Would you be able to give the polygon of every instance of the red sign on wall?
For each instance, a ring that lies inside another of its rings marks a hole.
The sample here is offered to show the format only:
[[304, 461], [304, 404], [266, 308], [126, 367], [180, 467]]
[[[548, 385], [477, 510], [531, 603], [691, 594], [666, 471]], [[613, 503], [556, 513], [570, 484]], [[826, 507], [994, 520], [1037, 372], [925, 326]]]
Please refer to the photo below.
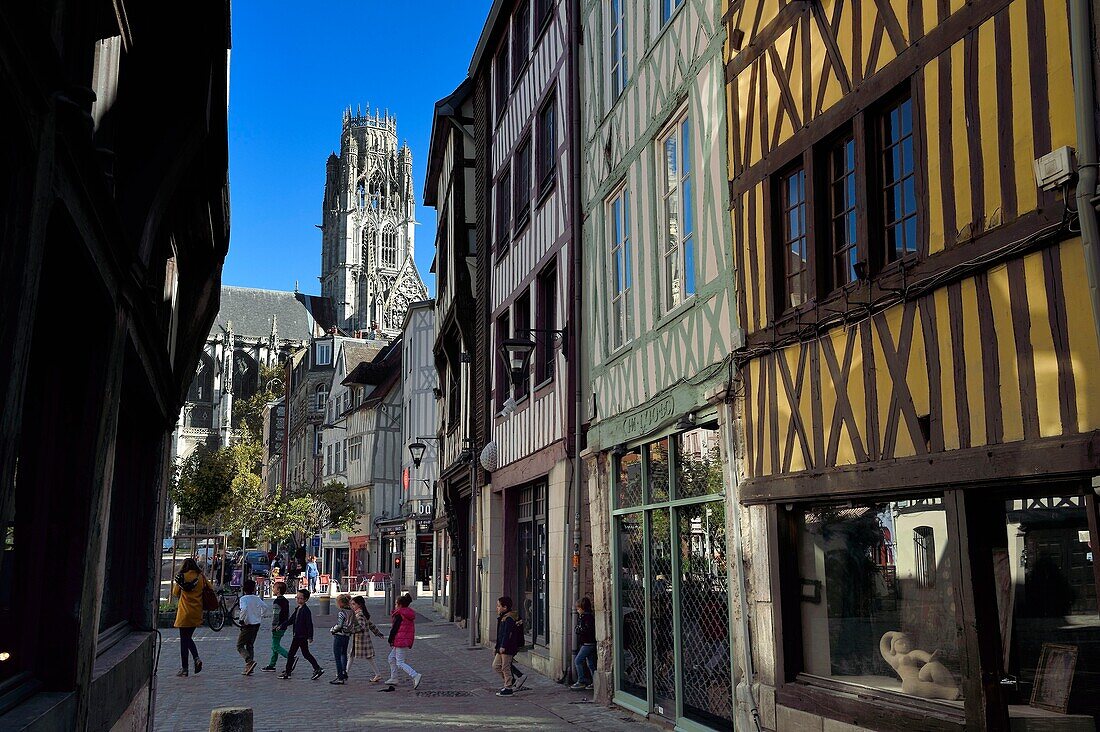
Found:
[[410, 471], [408, 467], [403, 468], [402, 483], [403, 487], [406, 492], [409, 490], [410, 482]]

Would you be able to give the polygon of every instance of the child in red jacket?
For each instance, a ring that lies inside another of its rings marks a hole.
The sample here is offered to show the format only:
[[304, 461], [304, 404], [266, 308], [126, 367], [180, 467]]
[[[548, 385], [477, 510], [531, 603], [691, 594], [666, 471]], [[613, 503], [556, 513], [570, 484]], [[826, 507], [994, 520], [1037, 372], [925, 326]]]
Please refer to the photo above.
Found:
[[410, 607], [412, 600], [410, 594], [406, 593], [398, 598], [397, 605], [391, 616], [391, 628], [388, 639], [391, 649], [388, 658], [390, 669], [390, 678], [384, 683], [389, 684], [398, 684], [397, 672], [399, 668], [407, 674], [412, 680], [414, 689], [418, 688], [422, 679], [422, 675], [409, 665], [406, 660], [407, 651], [412, 648], [415, 636], [415, 613]]

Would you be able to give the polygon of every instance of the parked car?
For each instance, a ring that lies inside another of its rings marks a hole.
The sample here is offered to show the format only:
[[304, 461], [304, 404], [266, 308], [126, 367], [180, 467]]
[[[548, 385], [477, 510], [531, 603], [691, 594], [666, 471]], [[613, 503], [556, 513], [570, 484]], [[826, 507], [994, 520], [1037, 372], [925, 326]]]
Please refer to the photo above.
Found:
[[175, 547], [175, 538], [163, 538], [162, 551], [164, 553], [169, 553], [173, 551]]
[[265, 577], [270, 577], [270, 566], [267, 552], [259, 549], [249, 549], [244, 552], [243, 561], [245, 572], [245, 578], [257, 575]]

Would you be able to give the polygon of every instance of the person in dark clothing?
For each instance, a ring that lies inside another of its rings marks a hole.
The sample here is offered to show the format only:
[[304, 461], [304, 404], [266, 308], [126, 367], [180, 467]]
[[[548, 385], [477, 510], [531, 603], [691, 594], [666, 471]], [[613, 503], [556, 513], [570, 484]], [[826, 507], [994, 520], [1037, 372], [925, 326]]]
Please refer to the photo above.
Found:
[[512, 673], [512, 661], [520, 645], [520, 636], [522, 632], [518, 624], [519, 616], [513, 609], [512, 599], [508, 596], [503, 596], [498, 599], [497, 607], [498, 617], [492, 669], [500, 673], [504, 684], [503, 688], [497, 692], [497, 696], [511, 696], [514, 692], [514, 681]]
[[309, 643], [313, 641], [314, 631], [312, 614], [307, 604], [310, 594], [307, 590], [300, 590], [296, 596], [297, 607], [291, 617], [282, 624], [282, 629], [293, 626], [293, 639], [289, 649], [286, 668], [279, 678], [289, 679], [296, 664], [296, 654], [300, 650], [304, 658], [311, 663], [314, 671], [311, 680], [317, 680], [324, 672], [309, 650]]
[[279, 582], [274, 585], [274, 599], [272, 609], [273, 622], [272, 627], [271, 655], [268, 665], [262, 668], [263, 671], [272, 672], [276, 670], [276, 665], [279, 655], [288, 659], [288, 652], [282, 645], [282, 639], [285, 633], [285, 625], [290, 616], [289, 603], [285, 597], [286, 583]]
[[595, 625], [591, 600], [587, 597], [583, 597], [578, 602], [576, 606], [578, 614], [577, 623], [575, 629], [575, 644], [576, 652], [574, 663], [576, 674], [576, 680], [571, 689], [592, 689], [596, 667], [596, 648]]

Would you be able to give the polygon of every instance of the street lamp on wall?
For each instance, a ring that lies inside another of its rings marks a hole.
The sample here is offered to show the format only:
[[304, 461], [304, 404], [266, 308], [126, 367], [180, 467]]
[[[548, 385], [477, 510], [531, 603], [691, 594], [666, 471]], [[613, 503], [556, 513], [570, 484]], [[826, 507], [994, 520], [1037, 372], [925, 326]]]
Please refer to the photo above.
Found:
[[414, 467], [418, 469], [421, 465], [427, 446], [423, 441], [428, 440], [439, 441], [439, 437], [429, 436], [418, 436], [414, 442], [408, 445], [408, 449], [412, 458]]
[[517, 331], [514, 337], [504, 339], [499, 346], [499, 354], [503, 361], [509, 368], [511, 381], [514, 387], [518, 387], [523, 381], [528, 369], [532, 355], [537, 345], [531, 334], [540, 334], [544, 336], [559, 340], [563, 357], [568, 358], [567, 345], [567, 330], [537, 329], [522, 329]]

